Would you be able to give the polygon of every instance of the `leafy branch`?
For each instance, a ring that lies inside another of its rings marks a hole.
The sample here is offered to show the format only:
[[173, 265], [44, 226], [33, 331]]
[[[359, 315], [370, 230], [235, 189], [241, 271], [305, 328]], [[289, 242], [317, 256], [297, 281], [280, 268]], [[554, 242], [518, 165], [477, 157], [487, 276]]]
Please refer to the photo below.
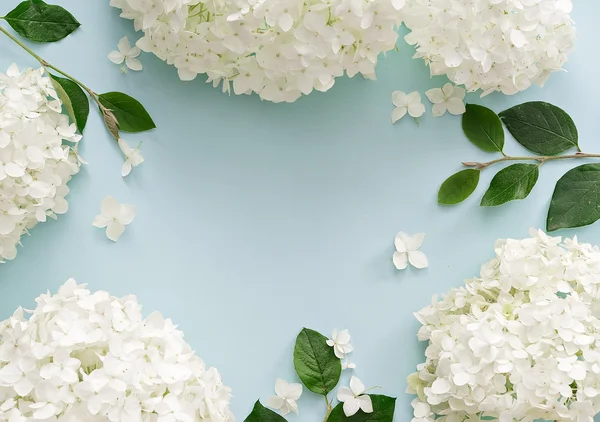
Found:
[[[38, 61], [48, 74], [67, 113], [75, 123], [79, 132], [83, 133], [89, 114], [89, 101], [85, 94], [95, 102], [102, 117], [106, 128], [116, 141], [120, 138], [120, 131], [127, 132], [140, 132], [149, 130], [156, 127], [152, 119], [140, 102], [126, 94], [118, 92], [111, 92], [98, 94], [82, 82], [44, 59], [0, 25], [0, 31], [22, 49]], [[63, 39], [76, 30], [81, 25], [70, 13], [60, 6], [47, 4], [41, 0], [26, 0], [21, 3], [13, 10], [6, 15], [0, 18], [8, 23], [17, 34], [31, 41], [41, 43], [55, 42]], [[52, 74], [50, 70], [62, 75], [62, 77]]]
[[[600, 154], [582, 152], [579, 143], [577, 129], [571, 117], [563, 110], [553, 105], [543, 102], [528, 102], [511, 108], [502, 112], [498, 115], [487, 107], [469, 104], [462, 120], [463, 132], [474, 145], [487, 152], [500, 153], [502, 157], [486, 162], [465, 161], [461, 164], [467, 168], [449, 177], [442, 185], [438, 194], [438, 203], [446, 205], [458, 204], [468, 198], [478, 186], [481, 171], [497, 164], [520, 161], [502, 169], [495, 175], [481, 201], [480, 206], [498, 206], [514, 200], [526, 199], [538, 181], [540, 167], [547, 162], [562, 160], [600, 158]], [[547, 224], [547, 231], [585, 226], [591, 224], [600, 219], [600, 164], [584, 164], [570, 170], [557, 182], [548, 211]], [[530, 156], [510, 156], [504, 153], [504, 133], [502, 122], [517, 142], [527, 149], [538, 155]], [[576, 149], [577, 153], [563, 154], [570, 149]]]

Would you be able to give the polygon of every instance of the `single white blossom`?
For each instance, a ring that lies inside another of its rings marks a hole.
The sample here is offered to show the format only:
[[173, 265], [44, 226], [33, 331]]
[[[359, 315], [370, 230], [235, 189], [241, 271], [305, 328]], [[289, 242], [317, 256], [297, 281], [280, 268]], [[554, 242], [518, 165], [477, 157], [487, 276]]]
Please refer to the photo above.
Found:
[[342, 370], [352, 370], [356, 369], [356, 364], [348, 361], [347, 356], [344, 361], [342, 363]]
[[230, 389], [224, 385], [216, 368], [208, 368], [185, 341], [183, 335], [170, 320], [155, 312], [144, 318], [136, 296], [113, 297], [104, 291], [91, 292], [71, 279], [64, 284], [55, 295], [44, 294], [36, 299], [37, 307], [32, 311], [26, 313], [21, 307], [8, 319], [0, 323], [0, 421], [13, 422], [36, 421], [63, 421], [68, 422], [87, 421], [106, 422], [110, 421], [165, 422], [234, 422], [235, 418], [229, 409]]
[[132, 167], [136, 167], [145, 161], [143, 157], [139, 148], [139, 143], [136, 148], [131, 148], [129, 144], [123, 139], [119, 137], [118, 144], [121, 150], [125, 157], [125, 161], [122, 167], [122, 177], [125, 177], [131, 173]]
[[141, 53], [140, 48], [136, 46], [132, 47], [127, 37], [125, 35], [118, 43], [118, 51], [111, 51], [108, 56], [109, 60], [116, 64], [121, 64], [125, 63], [125, 67], [121, 67], [124, 72], [127, 68], [134, 71], [141, 71], [143, 67], [141, 61], [137, 58]]
[[571, 0], [407, 0], [402, 12], [404, 23], [411, 31], [405, 38], [408, 43], [416, 46], [415, 58], [422, 58], [429, 67], [432, 75], [445, 75], [455, 84], [464, 85], [469, 92], [481, 91], [482, 96], [497, 90], [509, 96], [526, 89], [534, 83], [542, 86], [551, 73], [562, 68], [573, 48], [575, 37], [575, 26], [570, 16], [573, 6]]
[[426, 256], [420, 249], [424, 240], [425, 235], [421, 233], [411, 236], [410, 236], [403, 232], [399, 232], [396, 236], [394, 242], [396, 250], [393, 255], [393, 262], [397, 269], [401, 270], [406, 269], [409, 263], [416, 268], [420, 269], [428, 267], [428, 260]]
[[442, 88], [434, 88], [429, 90], [425, 93], [429, 101], [433, 103], [432, 113], [434, 117], [438, 117], [444, 115], [447, 110], [450, 114], [459, 115], [466, 113], [466, 108], [464, 102], [466, 91], [463, 87], [455, 86], [447, 82]]
[[113, 197], [108, 196], [104, 198], [101, 207], [101, 213], [96, 216], [92, 224], [96, 227], [101, 228], [106, 227], [106, 234], [108, 238], [114, 242], [116, 242], [125, 230], [125, 226], [132, 222], [136, 213], [136, 208], [131, 205], [121, 204]]
[[267, 406], [274, 409], [279, 410], [281, 414], [285, 416], [291, 412], [298, 414], [298, 409], [296, 401], [299, 399], [302, 393], [302, 385], [298, 383], [287, 383], [285, 380], [277, 378], [275, 388], [276, 396], [271, 396], [267, 401]]
[[37, 223], [46, 221], [48, 217], [53, 218], [68, 211], [68, 204], [65, 198], [69, 192], [67, 184], [79, 170], [81, 163], [75, 149], [81, 135], [77, 134], [76, 124], [70, 124], [68, 115], [61, 114], [62, 104], [49, 77], [42, 68], [36, 70], [28, 69], [22, 71], [14, 64], [8, 68], [6, 74], [0, 74], [0, 261], [14, 259], [17, 254], [17, 247], [23, 235], [29, 233]]
[[353, 347], [350, 343], [351, 337], [348, 330], [339, 331], [335, 328], [332, 333], [332, 338], [327, 340], [327, 345], [333, 347], [335, 355], [340, 359], [345, 358], [347, 354], [353, 352]]
[[343, 403], [343, 410], [346, 417], [350, 417], [356, 414], [359, 410], [359, 409], [366, 413], [372, 413], [373, 411], [371, 397], [365, 394], [365, 386], [357, 377], [352, 376], [349, 384], [351, 388], [343, 387], [338, 390], [337, 397], [339, 401]]
[[392, 123], [395, 123], [407, 114], [416, 119], [425, 113], [425, 107], [422, 103], [421, 95], [416, 91], [407, 94], [401, 91], [394, 91], [392, 95], [392, 103], [396, 106], [392, 112], [391, 117]]

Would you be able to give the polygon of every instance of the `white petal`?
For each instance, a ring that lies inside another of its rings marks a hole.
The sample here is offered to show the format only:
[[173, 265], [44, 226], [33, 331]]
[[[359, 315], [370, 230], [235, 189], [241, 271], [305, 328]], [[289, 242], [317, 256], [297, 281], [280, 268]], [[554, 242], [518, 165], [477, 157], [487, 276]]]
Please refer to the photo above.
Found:
[[408, 111], [409, 115], [415, 118], [421, 117], [425, 112], [425, 106], [421, 103], [410, 103], [408, 107]]
[[527, 39], [523, 33], [519, 30], [515, 29], [512, 29], [510, 36], [511, 41], [517, 48], [521, 48], [522, 47], [527, 43]]
[[129, 41], [127, 37], [125, 36], [120, 39], [118, 43], [118, 48], [120, 52], [124, 55], [125, 55], [131, 50], [131, 46]]
[[398, 252], [398, 251], [393, 254], [393, 262], [395, 266], [398, 270], [405, 270], [408, 265], [408, 256], [406, 252]]
[[406, 94], [402, 91], [394, 91], [392, 94], [392, 101], [394, 105], [398, 107], [403, 106], [404, 106], [408, 103], [408, 99]]
[[107, 226], [114, 219], [103, 216], [105, 215], [100, 214], [94, 218], [92, 225], [99, 228], [103, 228]]
[[108, 196], [103, 199], [101, 206], [101, 212], [104, 216], [109, 218], [113, 218], [117, 216], [120, 210], [120, 205], [116, 199], [110, 196]]
[[114, 63], [117, 64], [121, 64], [125, 60], [125, 56], [121, 53], [117, 51], [111, 51], [108, 56], [109, 60]]
[[292, 27], [294, 22], [292, 16], [287, 13], [283, 13], [279, 18], [279, 25], [284, 32], [288, 32]]
[[399, 232], [396, 236], [394, 242], [395, 247], [397, 251], [401, 252], [405, 252], [407, 250], [406, 245], [404, 240], [409, 237], [406, 233], [402, 232]]
[[338, 401], [343, 402], [347, 401], [354, 398], [354, 395], [350, 389], [351, 388], [346, 387], [342, 387], [338, 390], [337, 397]]
[[356, 397], [357, 396], [361, 394], [365, 391], [365, 387], [363, 383], [355, 376], [351, 376], [350, 383], [349, 382], [350, 388]]
[[125, 61], [126, 61], [126, 66], [130, 69], [134, 71], [141, 71], [143, 68], [142, 64], [139, 59], [132, 57], [127, 57]]
[[127, 57], [131, 57], [132, 58], [138, 57], [141, 53], [141, 49], [139, 47], [135, 46], [134, 46], [126, 53]]
[[444, 102], [445, 100], [444, 95], [441, 88], [434, 88], [425, 92], [426, 97], [428, 98], [430, 102], [434, 104], [438, 104]]
[[9, 162], [11, 163], [6, 164], [5, 169], [6, 174], [14, 178], [23, 176], [25, 173], [24, 168], [13, 162]]
[[286, 397], [286, 395], [288, 384], [286, 381], [280, 378], [276, 379], [275, 387], [275, 391], [278, 396], [282, 397]]
[[404, 244], [406, 245], [406, 249], [409, 251], [413, 251], [419, 249], [422, 245], [424, 240], [425, 234], [423, 233], [417, 233], [416, 235], [410, 236], [404, 235], [403, 240]]
[[132, 167], [130, 160], [126, 159], [122, 167], [122, 177], [125, 177], [131, 173]]
[[359, 397], [358, 398], [360, 404], [360, 408], [363, 412], [367, 413], [371, 413], [373, 412], [373, 408], [372, 404], [371, 397], [367, 395], [363, 395]]
[[421, 96], [419, 92], [417, 91], [413, 91], [407, 95], [407, 100], [409, 104], [416, 104], [421, 103]]
[[112, 220], [108, 225], [106, 230], [106, 234], [109, 239], [115, 242], [116, 242], [123, 233], [125, 229], [125, 226], [119, 222]]
[[269, 407], [273, 409], [279, 409], [283, 406], [284, 400], [282, 397], [276, 396], [272, 396], [267, 399], [266, 403], [267, 407]]
[[353, 397], [353, 398], [344, 402], [343, 407], [344, 414], [348, 417], [352, 416], [357, 413], [360, 407], [360, 403], [359, 400]]
[[452, 96], [453, 98], [457, 98], [461, 100], [464, 100], [466, 93], [466, 89], [460, 86], [454, 86], [454, 91]]
[[445, 394], [449, 392], [451, 388], [451, 386], [450, 382], [443, 378], [439, 378], [435, 380], [431, 386], [431, 392], [438, 395]]
[[449, 98], [453, 95], [454, 89], [453, 85], [451, 83], [447, 83], [442, 87], [442, 91], [445, 98]]
[[123, 204], [120, 210], [118, 219], [122, 224], [127, 225], [131, 223], [135, 217], [136, 213], [136, 207], [131, 205]]
[[297, 404], [295, 400], [287, 399], [286, 402], [288, 406], [291, 410], [293, 412], [296, 414], [298, 414], [298, 408]]
[[434, 104], [432, 108], [432, 115], [435, 117], [439, 117], [443, 116], [446, 112], [447, 110], [447, 106], [446, 102], [443, 102], [438, 104]]
[[407, 114], [407, 107], [403, 106], [399, 106], [401, 107], [396, 107], [392, 112], [391, 117], [392, 123], [395, 123]]
[[466, 108], [464, 103], [461, 99], [455, 98], [450, 98], [447, 103], [447, 106], [448, 112], [454, 115], [460, 115], [465, 113], [466, 112]]
[[293, 400], [297, 400], [301, 397], [303, 389], [302, 385], [298, 383], [291, 383], [289, 384], [288, 385], [288, 389], [286, 397], [289, 399]]
[[428, 261], [426, 256], [423, 252], [419, 251], [412, 251], [408, 252], [408, 257], [410, 264], [416, 268], [421, 269], [426, 268], [428, 265]]

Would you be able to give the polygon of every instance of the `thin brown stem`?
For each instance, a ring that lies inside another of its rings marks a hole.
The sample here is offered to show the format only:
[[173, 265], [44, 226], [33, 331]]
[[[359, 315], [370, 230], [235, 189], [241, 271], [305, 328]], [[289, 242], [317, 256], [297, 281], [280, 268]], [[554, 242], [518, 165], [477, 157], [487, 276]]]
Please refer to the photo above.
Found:
[[575, 154], [556, 156], [507, 156], [494, 160], [486, 162], [462, 162], [463, 166], [482, 170], [495, 164], [508, 161], [536, 161], [541, 165], [548, 161], [552, 161], [568, 159], [589, 158], [600, 158], [600, 154], [594, 154], [579, 152]]

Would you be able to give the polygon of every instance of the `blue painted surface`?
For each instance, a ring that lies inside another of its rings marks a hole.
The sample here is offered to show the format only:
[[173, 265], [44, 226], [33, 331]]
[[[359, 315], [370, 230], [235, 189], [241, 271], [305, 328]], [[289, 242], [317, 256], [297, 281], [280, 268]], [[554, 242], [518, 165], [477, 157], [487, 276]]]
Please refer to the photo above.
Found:
[[[444, 78], [431, 79], [422, 61], [411, 60], [412, 48], [401, 43], [400, 53], [390, 53], [378, 66], [378, 82], [343, 78], [326, 94], [316, 93], [291, 105], [262, 102], [255, 96], [229, 97], [198, 80], [188, 84], [178, 80], [175, 70], [150, 55], [143, 55], [144, 72], [123, 74], [106, 57], [125, 33], [135, 40], [131, 21], [122, 20], [106, 1], [60, 1], [83, 23], [80, 30], [57, 45], [34, 46], [47, 60], [84, 81], [98, 92], [119, 90], [130, 93], [148, 107], [159, 129], [127, 138], [133, 144], [141, 140], [146, 162], [124, 181], [119, 174], [123, 158], [96, 115], [92, 113], [80, 151], [89, 163], [71, 183], [70, 212], [58, 220], [38, 226], [24, 242], [16, 260], [0, 267], [0, 317], [5, 318], [19, 305], [33, 307], [33, 299], [47, 289], [55, 291], [69, 276], [115, 295], [137, 294], [146, 312], [158, 310], [178, 323], [197, 352], [209, 365], [217, 366], [234, 393], [233, 410], [241, 422], [256, 399], [271, 396], [276, 376], [293, 380], [292, 349], [296, 334], [304, 325], [328, 334], [334, 327], [351, 329], [358, 375], [366, 385], [381, 385], [380, 393], [398, 396], [396, 422], [411, 420], [410, 396], [404, 394], [405, 378], [423, 358], [423, 345], [416, 340], [418, 324], [411, 314], [429, 302], [432, 295], [460, 284], [462, 279], [477, 275], [480, 265], [492, 257], [495, 238], [527, 236], [528, 227], [543, 227], [554, 183], [574, 162], [545, 164], [538, 184], [527, 200], [495, 209], [479, 209], [478, 202], [493, 173], [485, 172], [478, 193], [456, 209], [437, 206], [436, 193], [441, 181], [460, 168], [460, 160], [485, 160], [490, 157], [466, 142], [457, 117], [432, 118], [430, 113], [420, 119], [420, 127], [407, 117], [393, 127], [389, 120], [392, 90], [421, 91], [444, 84]], [[567, 110], [575, 119], [584, 151], [600, 152], [598, 97], [597, 17], [600, 7], [595, 1], [577, 3], [573, 15], [578, 25], [578, 41], [565, 72], [554, 74], [544, 89], [534, 88], [515, 96], [471, 96], [467, 99], [499, 111], [527, 100], [549, 101]], [[138, 216], [116, 245], [90, 224], [106, 194], [138, 207]], [[397, 272], [391, 262], [394, 235], [399, 231], [427, 233], [423, 249], [431, 261], [428, 270]], [[300, 416], [288, 420], [305, 422], [323, 419], [323, 401], [307, 392], [300, 400]], [[5, 70], [11, 62], [33, 66], [31, 59], [4, 38], [0, 40], [0, 68]], [[562, 233], [600, 244], [600, 225]], [[521, 153], [515, 142], [507, 141], [507, 153]], [[15, 1], [4, 2], [0, 14], [5, 14]]]

